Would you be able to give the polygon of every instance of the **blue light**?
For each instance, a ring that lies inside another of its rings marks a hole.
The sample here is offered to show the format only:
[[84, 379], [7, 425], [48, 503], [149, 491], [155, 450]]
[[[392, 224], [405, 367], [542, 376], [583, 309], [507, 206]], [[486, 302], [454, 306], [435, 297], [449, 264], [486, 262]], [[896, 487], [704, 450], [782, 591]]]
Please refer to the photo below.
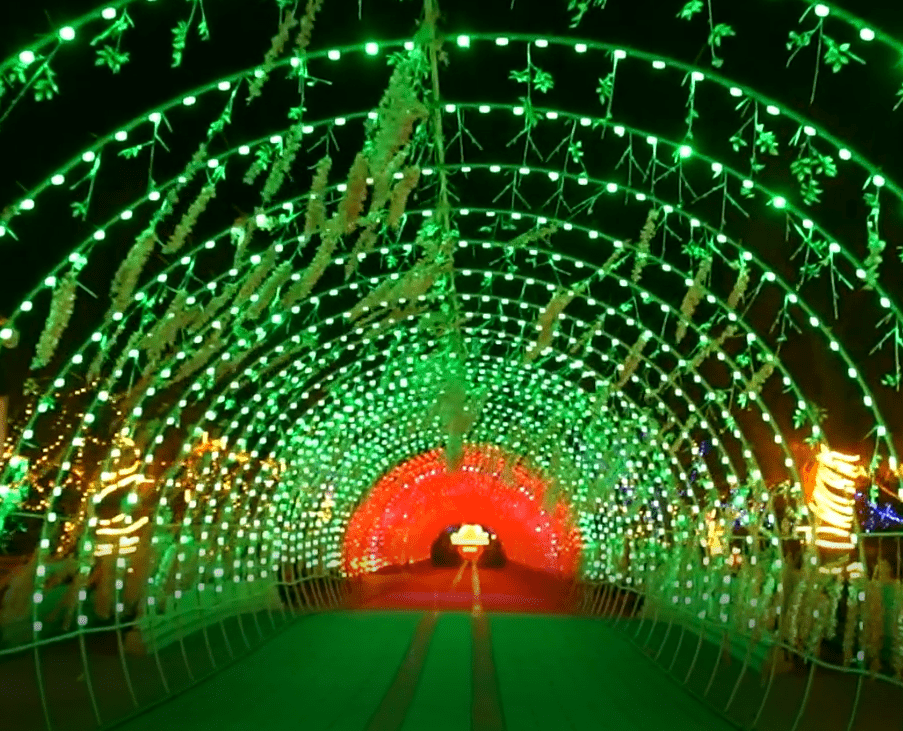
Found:
[[864, 526], [867, 532], [884, 531], [899, 528], [903, 525], [903, 518], [897, 512], [892, 504], [879, 504], [869, 503], [869, 514], [864, 522]]

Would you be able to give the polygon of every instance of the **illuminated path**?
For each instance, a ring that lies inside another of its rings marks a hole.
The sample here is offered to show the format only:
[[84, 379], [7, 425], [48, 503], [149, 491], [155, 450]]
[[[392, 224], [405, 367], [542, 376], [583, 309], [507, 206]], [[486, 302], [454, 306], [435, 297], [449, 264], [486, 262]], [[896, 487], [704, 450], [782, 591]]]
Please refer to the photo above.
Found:
[[[253, 654], [198, 687], [120, 727], [126, 731], [176, 730], [301, 729], [312, 731], [467, 731], [574, 729], [654, 729], [716, 731], [733, 728], [687, 694], [629, 643], [622, 633], [601, 620], [534, 614], [373, 610], [305, 616]], [[453, 569], [415, 577], [411, 584], [421, 587], [444, 578], [447, 592], [456, 573]], [[504, 584], [488, 572], [480, 572], [481, 593]], [[457, 588], [471, 589], [472, 583], [466, 571]], [[454, 599], [455, 589], [441, 596], [441, 600]]]

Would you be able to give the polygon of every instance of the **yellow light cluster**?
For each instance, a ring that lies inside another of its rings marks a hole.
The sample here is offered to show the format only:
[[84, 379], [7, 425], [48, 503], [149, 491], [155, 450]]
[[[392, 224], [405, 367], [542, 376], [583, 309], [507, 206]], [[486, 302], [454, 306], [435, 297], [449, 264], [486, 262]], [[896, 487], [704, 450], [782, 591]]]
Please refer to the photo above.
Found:
[[[126, 514], [120, 513], [113, 518], [99, 520], [96, 535], [118, 538], [118, 540], [99, 543], [95, 546], [94, 557], [131, 554], [137, 550], [141, 538], [133, 534], [148, 523], [149, 519], [145, 516], [132, 523]], [[142, 463], [135, 453], [134, 463], [115, 472], [101, 474], [105, 485], [94, 498], [94, 503], [99, 503], [107, 496], [126, 487], [143, 484], [151, 481], [138, 471]], [[134, 441], [124, 437], [120, 439], [120, 444], [134, 449]]]
[[854, 546], [851, 537], [853, 527], [856, 491], [856, 480], [865, 474], [859, 463], [859, 457], [830, 451], [823, 444], [819, 454], [814, 487], [810, 501], [809, 508], [817, 519], [814, 532], [816, 545], [821, 548], [833, 550], [851, 550]]

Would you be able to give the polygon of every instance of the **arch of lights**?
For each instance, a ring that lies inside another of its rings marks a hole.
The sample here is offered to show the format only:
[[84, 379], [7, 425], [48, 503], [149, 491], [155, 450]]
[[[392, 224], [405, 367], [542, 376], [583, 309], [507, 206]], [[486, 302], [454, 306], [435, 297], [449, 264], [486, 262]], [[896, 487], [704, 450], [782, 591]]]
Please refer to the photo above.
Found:
[[[580, 533], [582, 578], [619, 585], [683, 607], [687, 615], [743, 629], [811, 656], [834, 628], [819, 620], [842, 600], [855, 613], [879, 568], [869, 566], [854, 500], [887, 504], [897, 490], [901, 327], [899, 268], [884, 237], [899, 227], [903, 191], [888, 160], [869, 159], [845, 134], [855, 110], [831, 108], [835, 125], [810, 118], [790, 92], [775, 99], [722, 69], [725, 58], [743, 59], [743, 29], [717, 22], [718, 3], [676, 6], [678, 28], [708, 23], [709, 57], [696, 63], [589, 36], [606, 2], [577, 2], [570, 35], [438, 31], [435, 3], [406, 11], [423, 21], [416, 37], [318, 47], [315, 21], [330, 3], [313, 0], [291, 17], [282, 6], [271, 48], [260, 64], [187, 90], [97, 138], [0, 211], [0, 247], [33, 241], [40, 217], [73, 218], [71, 251], [15, 309], [0, 339], [19, 333], [33, 352], [31, 399], [2, 456], [0, 519], [42, 521], [28, 569], [33, 639], [42, 640], [41, 588], [55, 562], [75, 556], [86, 587], [98, 563], [108, 562], [112, 615], [164, 611], [168, 597], [187, 591], [221, 592], [228, 583], [263, 591], [282, 580], [287, 564], [333, 578], [348, 572], [342, 553], [355, 512], [384, 474], [425, 454], [445, 454], [450, 465], [475, 445], [488, 445], [528, 465], [561, 495]], [[128, 33], [150, 0], [119, 0], [71, 21], [0, 63], [0, 122], [33, 112], [58, 94], [52, 71], [75, 46], [91, 42], [100, 71], [128, 74]], [[786, 29], [791, 70], [818, 39], [815, 73], [820, 88], [896, 73], [880, 64], [903, 57], [901, 42], [833, 4], [785, 0], [802, 11], [798, 23]], [[848, 412], [873, 425], [865, 438], [850, 439], [811, 395], [810, 360], [783, 357], [796, 333], [817, 341], [819, 368], [843, 375], [857, 395]], [[92, 192], [110, 159], [138, 168], [155, 158], [154, 186], [103, 222], [92, 220]], [[903, 673], [903, 619], [887, 630], [892, 660], [882, 660], [871, 619], [859, 613], [843, 637], [845, 666]], [[458, 59], [484, 53], [502, 68], [507, 98], [455, 98], [441, 92]], [[330, 116], [306, 105], [324, 79], [341, 90], [348, 65], [386, 63], [385, 95], [334, 94], [348, 106]], [[121, 260], [90, 333], [72, 318], [75, 300], [99, 259]], [[839, 229], [825, 190], [835, 178], [861, 190], [859, 234]], [[684, 107], [652, 115], [621, 88], [643, 83], [671, 84], [684, 94]], [[592, 83], [585, 91], [550, 100], [564, 62]], [[196, 152], [176, 161], [165, 157], [165, 135], [198, 131]], [[751, 219], [781, 238], [782, 251], [743, 243]], [[257, 128], [241, 112], [265, 101], [282, 109]], [[220, 203], [238, 190], [254, 211], [236, 220]], [[173, 66], [194, 42], [182, 22], [174, 27]], [[751, 619], [722, 601], [755, 595], [763, 608]], [[142, 588], [123, 601], [124, 584], [140, 564]], [[89, 624], [82, 592], [70, 608], [81, 628]], [[898, 114], [900, 89], [875, 102]], [[783, 592], [788, 563], [805, 577]], [[774, 609], [789, 603], [792, 620], [775, 621]], [[899, 565], [893, 594], [903, 607]], [[159, 2], [178, 22], [183, 8]], [[864, 343], [861, 322], [876, 324]]]

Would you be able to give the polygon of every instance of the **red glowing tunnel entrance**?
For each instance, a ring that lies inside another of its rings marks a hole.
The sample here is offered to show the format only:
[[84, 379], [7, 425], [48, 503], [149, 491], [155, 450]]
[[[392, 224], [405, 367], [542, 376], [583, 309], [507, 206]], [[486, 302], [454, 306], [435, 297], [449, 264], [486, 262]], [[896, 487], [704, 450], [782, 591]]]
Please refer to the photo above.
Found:
[[444, 451], [436, 450], [420, 455], [401, 464], [382, 477], [350, 519], [344, 542], [344, 568], [348, 575], [354, 576], [392, 566], [428, 560], [433, 542], [441, 532], [450, 526], [471, 523], [491, 528], [501, 541], [508, 559], [528, 567], [571, 577], [577, 572], [581, 547], [579, 531], [573, 523], [570, 507], [563, 498], [549, 504], [546, 483], [535, 473], [519, 465], [512, 467], [504, 452], [492, 446], [471, 446], [465, 448], [460, 467], [451, 473], [447, 470]]

